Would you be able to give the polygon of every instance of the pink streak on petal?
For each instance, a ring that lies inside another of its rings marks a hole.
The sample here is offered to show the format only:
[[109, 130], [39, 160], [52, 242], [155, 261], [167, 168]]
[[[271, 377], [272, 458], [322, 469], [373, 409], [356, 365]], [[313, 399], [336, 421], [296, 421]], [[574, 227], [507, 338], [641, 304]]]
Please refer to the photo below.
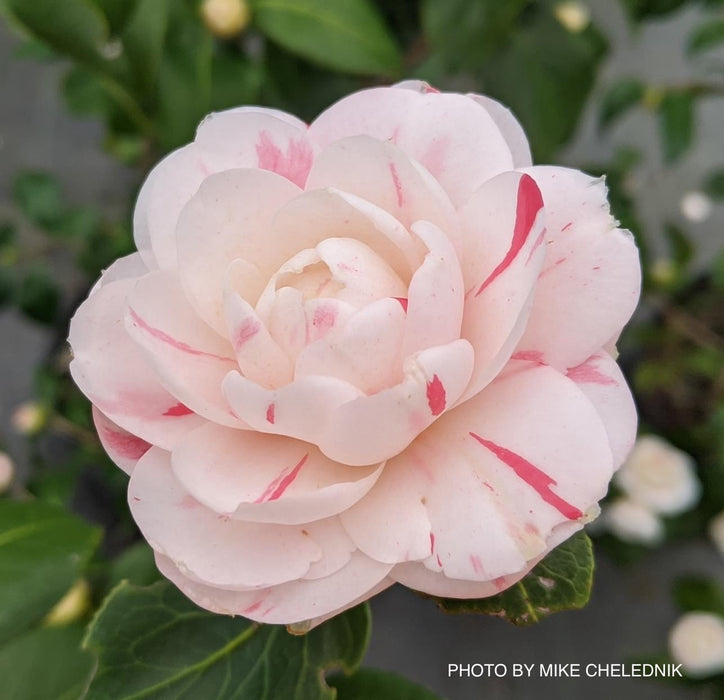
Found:
[[404, 203], [404, 195], [400, 178], [396, 167], [394, 163], [390, 162], [389, 167], [393, 183], [396, 191], [397, 203], [398, 207], [402, 207]]
[[493, 580], [493, 584], [498, 591], [505, 590], [508, 586], [505, 577], [498, 577]]
[[421, 163], [437, 178], [444, 169], [444, 164], [450, 141], [448, 137], [443, 136], [438, 138], [433, 139], [421, 159]]
[[430, 93], [439, 94], [440, 92], [441, 91], [427, 83], [424, 83], [423, 88], [423, 92], [426, 94], [432, 94]]
[[408, 305], [408, 298], [394, 297], [395, 300], [399, 302], [405, 312], [406, 313], [407, 313]]
[[562, 227], [561, 231], [565, 231], [569, 229], [572, 226], [573, 222], [571, 222], [573, 221], [569, 222], [564, 226]]
[[199, 504], [191, 495], [186, 495], [180, 503], [179, 505], [181, 509], [186, 510], [192, 510], [197, 508]]
[[515, 353], [511, 356], [511, 359], [518, 360], [534, 362], [540, 365], [546, 364], [544, 360], [544, 356], [541, 351], [529, 350], [524, 351], [519, 351]]
[[430, 549], [431, 555], [434, 551], [435, 543], [435, 536], [431, 531], [430, 534]]
[[163, 414], [165, 416], [177, 417], [182, 416], [189, 415], [193, 413], [193, 411], [183, 404], [179, 402], [175, 405], [167, 409]]
[[438, 416], [445, 410], [446, 404], [446, 394], [445, 389], [437, 374], [434, 374], [432, 380], [427, 383], [427, 389], [426, 393], [427, 397], [428, 405], [433, 416]]
[[261, 131], [256, 149], [259, 168], [275, 172], [303, 188], [312, 164], [313, 154], [310, 146], [304, 139], [297, 140], [291, 139], [288, 144], [286, 153], [282, 153], [281, 149], [274, 142], [268, 131]]
[[147, 332], [155, 338], [181, 351], [192, 355], [209, 357], [225, 361], [230, 361], [230, 358], [203, 351], [193, 347], [182, 341], [179, 341], [163, 331], [152, 326], [144, 320], [131, 308], [129, 308], [131, 318], [135, 324]]
[[504, 271], [509, 267], [526, 241], [538, 213], [543, 206], [543, 201], [540, 191], [533, 178], [524, 174], [520, 179], [517, 196], [516, 217], [511, 245], [504, 258], [481, 285], [476, 294], [477, 296]]
[[271, 402], [268, 406], [266, 412], [266, 420], [271, 424], [275, 424], [275, 403]]
[[149, 443], [134, 435], [127, 433], [117, 432], [111, 428], [106, 426], [102, 426], [104, 440], [111, 450], [121, 457], [134, 460], [140, 459], [151, 447]]
[[545, 238], [546, 229], [542, 229], [540, 233], [533, 246], [532, 246], [528, 256], [526, 260], [526, 265], [529, 263], [533, 255], [543, 242]]
[[263, 600], [259, 600], [241, 611], [242, 615], [250, 614], [254, 612], [260, 608], [263, 604]]
[[296, 478], [310, 455], [306, 454], [293, 468], [285, 470], [268, 485], [264, 492], [254, 503], [259, 503], [276, 500], [280, 498], [286, 490]]
[[337, 310], [332, 306], [320, 306], [315, 309], [312, 322], [314, 327], [320, 329], [325, 332], [331, 329], [335, 324], [337, 316]]
[[593, 362], [596, 358], [589, 358], [583, 363], [567, 370], [566, 375], [575, 382], [580, 383], [587, 383], [596, 384], [604, 386], [617, 386], [618, 382], [614, 379], [604, 374], [594, 366]]
[[583, 516], [582, 511], [566, 501], [550, 490], [550, 485], [558, 485], [552, 478], [519, 455], [477, 435], [471, 431], [469, 435], [493, 453], [504, 463], [513, 469], [517, 476], [534, 488], [545, 502], [551, 505], [567, 518], [571, 520], [577, 520]]
[[443, 567], [442, 562], [439, 555], [436, 555], [437, 564], [442, 568]]
[[470, 562], [472, 566], [475, 573], [478, 574], [483, 574], [483, 567], [481, 559], [478, 555], [470, 555]]
[[259, 332], [261, 325], [259, 321], [253, 318], [246, 318], [235, 331], [233, 338], [233, 345], [235, 350], [239, 351], [243, 346], [247, 342]]

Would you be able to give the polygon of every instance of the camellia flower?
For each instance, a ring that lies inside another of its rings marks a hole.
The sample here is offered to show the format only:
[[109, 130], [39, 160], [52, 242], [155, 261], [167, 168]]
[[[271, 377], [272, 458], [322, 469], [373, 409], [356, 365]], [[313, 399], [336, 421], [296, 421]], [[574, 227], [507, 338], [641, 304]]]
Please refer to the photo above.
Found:
[[693, 459], [658, 436], [647, 435], [639, 438], [625, 463], [616, 475], [615, 480], [618, 486], [633, 500], [647, 507], [655, 513], [663, 515], [676, 515], [688, 510], [696, 504], [701, 494], [701, 485], [696, 476]]
[[682, 616], [671, 630], [669, 637], [669, 649], [672, 657], [676, 662], [681, 663], [687, 674], [693, 677], [707, 677], [724, 671], [724, 619], [717, 615], [705, 612], [690, 612]]
[[610, 352], [639, 299], [640, 271], [636, 246], [610, 215], [604, 182], [575, 170], [533, 166], [521, 126], [503, 106], [485, 97], [438, 93], [422, 82], [356, 92], [331, 107], [309, 126], [281, 111], [245, 107], [209, 116], [199, 127], [195, 142], [169, 155], [149, 175], [135, 207], [134, 230], [139, 252], [116, 262], [104, 274], [71, 321], [72, 376], [92, 402], [100, 439], [113, 459], [131, 474], [128, 499], [134, 518], [155, 551], [159, 569], [200, 606], [269, 623], [318, 622], [397, 582], [428, 593], [456, 597], [482, 597], [502, 591], [586, 522], [633, 443], [636, 420], [631, 395]]

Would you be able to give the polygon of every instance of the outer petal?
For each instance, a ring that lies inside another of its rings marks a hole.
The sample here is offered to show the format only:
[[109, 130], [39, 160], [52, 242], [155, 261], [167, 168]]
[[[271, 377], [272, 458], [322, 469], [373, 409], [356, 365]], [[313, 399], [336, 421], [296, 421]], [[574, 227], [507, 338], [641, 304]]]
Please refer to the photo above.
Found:
[[130, 295], [126, 319], [126, 327], [129, 334], [149, 355], [164, 386], [185, 405], [212, 421], [239, 427], [239, 422], [232, 414], [221, 392], [221, 384], [227, 373], [237, 367], [230, 344], [211, 331], [196, 314], [188, 302], [174, 271], [160, 271], [148, 275], [139, 281]]
[[103, 284], [80, 306], [71, 322], [69, 340], [74, 356], [69, 368], [74, 381], [91, 402], [115, 424], [149, 443], [170, 449], [186, 431], [199, 426], [203, 421], [162, 386], [140, 348], [132, 341], [125, 329], [123, 319], [127, 306], [127, 297], [135, 285], [135, 279], [123, 278]]
[[537, 352], [542, 360], [563, 370], [579, 365], [619, 333], [632, 314], [638, 301], [641, 281], [638, 253], [630, 233], [618, 229], [610, 214], [603, 180], [592, 178], [578, 171], [554, 167], [535, 167], [527, 171], [540, 187], [545, 205], [546, 219], [546, 260], [537, 287], [534, 305], [524, 334], [517, 349], [529, 353]]
[[353, 94], [341, 100], [323, 113], [309, 127], [309, 137], [315, 145], [323, 148], [332, 142], [345, 137], [366, 134], [382, 141], [390, 140], [425, 167], [440, 183], [456, 206], [460, 205], [486, 180], [513, 167], [513, 159], [504, 138], [493, 119], [485, 109], [469, 98], [459, 94], [425, 93], [402, 88], [374, 88]]
[[173, 474], [168, 453], [154, 447], [138, 462], [129, 482], [129, 504], [134, 518], [144, 536], [156, 551], [169, 557], [189, 575], [210, 585], [237, 588], [263, 587], [299, 578], [307, 573], [312, 563], [321, 559], [322, 551], [312, 538], [299, 527], [244, 522], [222, 516], [204, 506], [185, 491]]
[[290, 624], [327, 616], [331, 613], [341, 611], [381, 590], [380, 585], [386, 578], [391, 566], [374, 561], [356, 551], [345, 567], [331, 575], [320, 579], [295, 581], [257, 591], [235, 591], [202, 585], [186, 577], [168, 559], [157, 556], [157, 564], [162, 573], [171, 580], [190, 598], [199, 605], [214, 612], [234, 615], [238, 614], [257, 621], [269, 624]]
[[495, 178], [479, 189], [461, 211], [461, 247], [465, 252], [460, 262], [467, 291], [462, 326], [462, 336], [469, 340], [475, 351], [475, 368], [463, 400], [475, 394], [497, 375], [508, 359], [524, 330], [545, 252], [541, 244], [543, 240], [542, 197], [532, 178], [514, 173], [506, 173]]
[[113, 462], [129, 475], [138, 460], [150, 449], [151, 444], [127, 431], [114, 423], [94, 406], [92, 410], [93, 421], [100, 440], [103, 447]]
[[527, 363], [512, 363], [507, 372], [472, 399], [450, 412], [417, 438], [405, 452], [389, 461], [379, 481], [366, 497], [340, 516], [357, 547], [377, 560], [391, 562], [421, 559], [430, 571], [443, 573], [450, 578], [472, 581], [488, 581], [524, 570], [528, 562], [546, 551], [549, 534], [562, 523], [584, 521], [588, 512], [605, 493], [613, 468], [607, 434], [594, 408], [574, 383], [551, 368]]
[[323, 519], [341, 512], [360, 499], [373, 486], [381, 471], [381, 465], [362, 469], [343, 466], [326, 458], [312, 445], [283, 437], [230, 429], [208, 424], [188, 435], [177, 447], [171, 456], [174, 473], [186, 490], [202, 503], [217, 512], [248, 521], [298, 524]]

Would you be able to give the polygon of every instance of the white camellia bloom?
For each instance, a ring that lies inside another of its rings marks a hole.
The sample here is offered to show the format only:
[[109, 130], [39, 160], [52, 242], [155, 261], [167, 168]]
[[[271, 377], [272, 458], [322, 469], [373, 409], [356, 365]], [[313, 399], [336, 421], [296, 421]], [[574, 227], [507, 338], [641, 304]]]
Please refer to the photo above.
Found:
[[720, 553], [724, 556], [724, 511], [722, 511], [710, 521], [708, 529], [710, 537]]
[[663, 540], [664, 534], [663, 524], [659, 517], [648, 508], [641, 504], [626, 498], [620, 498], [607, 505], [603, 512], [602, 520], [608, 530], [620, 539], [627, 542], [651, 546], [659, 543]]
[[672, 658], [683, 667], [687, 674], [693, 677], [707, 677], [724, 671], [724, 619], [717, 615], [705, 612], [691, 612], [682, 616], [670, 631], [669, 640], [669, 648]]
[[625, 463], [614, 477], [615, 482], [627, 495], [630, 499], [646, 506], [655, 513], [662, 515], [677, 515], [693, 507], [697, 502], [701, 494], [701, 485], [696, 475], [693, 460], [689, 455], [676, 448], [658, 436], [647, 435], [639, 438]]
[[96, 426], [108, 454], [130, 474], [129, 505], [164, 574], [202, 607], [270, 623], [318, 622], [397, 582], [436, 595], [461, 598], [491, 596], [520, 579], [553, 548], [584, 526], [634, 442], [637, 416], [627, 384], [609, 350], [638, 303], [641, 269], [634, 240], [611, 216], [604, 181], [565, 167], [533, 166], [524, 131], [506, 107], [483, 96], [441, 93], [423, 82], [357, 91], [332, 106], [309, 125], [284, 112], [249, 106], [211, 115], [199, 125], [195, 141], [167, 156], [150, 174], [138, 196], [133, 229], [139, 252], [119, 260], [106, 271], [71, 321], [72, 377], [94, 405]]

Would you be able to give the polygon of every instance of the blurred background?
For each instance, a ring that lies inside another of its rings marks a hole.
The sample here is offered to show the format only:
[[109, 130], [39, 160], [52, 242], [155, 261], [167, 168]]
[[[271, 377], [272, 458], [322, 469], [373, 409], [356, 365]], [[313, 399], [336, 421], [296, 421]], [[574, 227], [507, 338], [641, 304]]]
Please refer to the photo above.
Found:
[[[285, 0], [0, 0], [0, 487], [6, 498], [27, 496], [62, 505], [105, 529], [97, 566], [131, 556], [140, 582], [154, 577], [125, 504], [125, 476], [107, 460], [94, 437], [89, 405], [68, 378], [67, 326], [71, 314], [101, 270], [133, 248], [130, 224], [133, 201], [146, 172], [163, 154], [191, 140], [197, 123], [208, 112], [242, 104], [277, 106], [308, 120], [342, 96], [358, 88], [422, 77], [442, 90], [483, 92], [507, 104], [520, 119], [531, 142], [535, 163], [561, 163], [606, 176], [615, 216], [635, 234], [643, 258], [645, 286], [640, 309], [619, 343], [620, 359], [637, 400], [642, 437], [592, 527], [597, 565], [591, 602], [583, 611], [559, 613], [533, 627], [517, 628], [493, 617], [448, 615], [410, 591], [394, 588], [375, 599], [369, 665], [395, 670], [451, 700], [522, 698], [705, 698], [724, 697], [724, 139], [724, 3], [720, 0]], [[689, 672], [685, 680], [448, 679], [447, 663], [606, 663], [654, 659], [682, 661]], [[89, 615], [99, 595], [92, 568], [76, 594], [77, 620]]]

